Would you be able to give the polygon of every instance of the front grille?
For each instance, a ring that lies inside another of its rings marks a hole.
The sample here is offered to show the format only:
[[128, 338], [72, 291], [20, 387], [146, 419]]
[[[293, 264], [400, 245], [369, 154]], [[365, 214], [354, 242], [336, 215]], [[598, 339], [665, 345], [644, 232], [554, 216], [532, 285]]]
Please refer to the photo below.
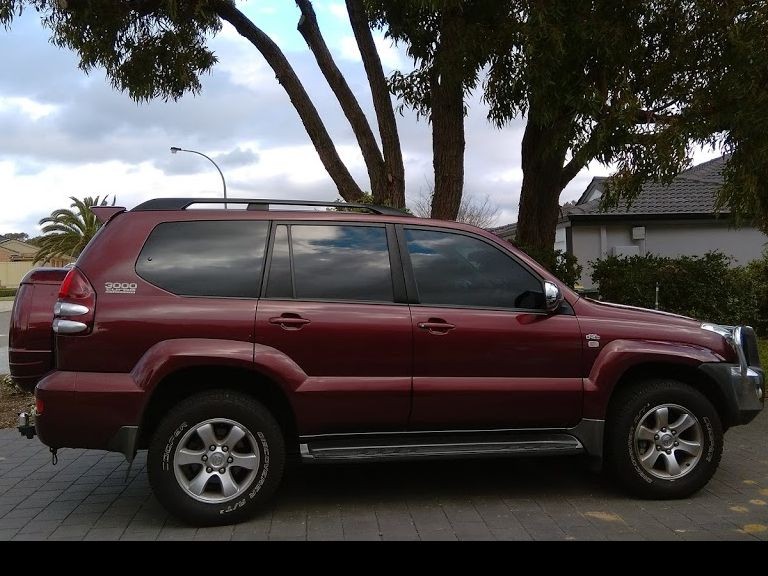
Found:
[[748, 366], [757, 367], [761, 367], [760, 359], [758, 350], [757, 337], [755, 331], [750, 327], [742, 327], [741, 334], [741, 345], [745, 355]]

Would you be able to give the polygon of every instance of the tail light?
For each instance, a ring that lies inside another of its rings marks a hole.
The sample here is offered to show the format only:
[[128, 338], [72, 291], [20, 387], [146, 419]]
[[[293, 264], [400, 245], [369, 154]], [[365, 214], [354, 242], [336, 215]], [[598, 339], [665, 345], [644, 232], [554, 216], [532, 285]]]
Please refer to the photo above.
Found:
[[82, 335], [90, 333], [93, 327], [96, 299], [95, 291], [86, 277], [78, 268], [74, 267], [67, 274], [60, 287], [59, 296], [54, 308], [54, 314], [53, 329], [56, 334], [65, 335]]

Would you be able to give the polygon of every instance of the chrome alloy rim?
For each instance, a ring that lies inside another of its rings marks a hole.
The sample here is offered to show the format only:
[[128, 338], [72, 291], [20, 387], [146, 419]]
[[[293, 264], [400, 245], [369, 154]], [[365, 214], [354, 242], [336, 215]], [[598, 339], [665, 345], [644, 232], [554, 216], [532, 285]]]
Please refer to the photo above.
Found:
[[254, 435], [245, 427], [236, 421], [218, 418], [205, 421], [188, 430], [176, 447], [173, 459], [174, 473], [179, 484], [188, 495], [201, 502], [217, 504], [227, 502], [241, 496], [251, 484], [259, 469], [261, 461], [260, 450]]
[[657, 478], [668, 480], [674, 480], [684, 477], [696, 467], [703, 453], [703, 429], [697, 418], [689, 411], [681, 406], [673, 404], [664, 404], [649, 410], [639, 421], [635, 429], [633, 445], [637, 459], [645, 472]]

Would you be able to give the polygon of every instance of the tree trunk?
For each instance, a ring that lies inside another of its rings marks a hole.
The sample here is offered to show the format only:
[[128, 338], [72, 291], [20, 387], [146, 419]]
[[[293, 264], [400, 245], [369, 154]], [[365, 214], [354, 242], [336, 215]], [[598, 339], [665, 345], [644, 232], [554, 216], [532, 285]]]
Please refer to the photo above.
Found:
[[456, 220], [460, 209], [464, 183], [465, 127], [462, 38], [461, 15], [459, 9], [445, 11], [442, 18], [440, 42], [436, 52], [434, 67], [431, 80], [432, 102], [431, 123], [432, 121], [435, 186], [432, 202], [432, 218]]
[[310, 0], [295, 0], [302, 14], [298, 29], [315, 57], [321, 71], [336, 97], [353, 130], [363, 156], [369, 176], [373, 198], [377, 202], [389, 196], [385, 169], [384, 160], [373, 132], [367, 119], [355, 96], [335, 62], [320, 31], [314, 9]]
[[239, 34], [251, 42], [259, 51], [276, 74], [277, 79], [285, 90], [298, 113], [313, 144], [324, 166], [338, 188], [340, 195], [349, 203], [363, 200], [363, 193], [340, 158], [334, 144], [327, 131], [318, 112], [289, 62], [274, 41], [238, 10], [232, 0], [219, 0], [212, 3], [212, 7], [218, 16], [232, 25]]
[[516, 243], [526, 249], [530, 249], [535, 253], [540, 251], [553, 250], [555, 241], [557, 222], [559, 218], [559, 199], [563, 189], [562, 175], [566, 152], [552, 145], [556, 136], [552, 131], [537, 125], [529, 116], [522, 145], [522, 158], [523, 178], [517, 232]]
[[382, 143], [385, 167], [385, 176], [387, 185], [386, 196], [378, 199], [374, 192], [374, 202], [398, 208], [405, 208], [405, 173], [401, 146], [395, 114], [379, 54], [374, 42], [364, 4], [359, 0], [346, 0], [350, 21], [362, 58], [371, 90], [373, 102]]

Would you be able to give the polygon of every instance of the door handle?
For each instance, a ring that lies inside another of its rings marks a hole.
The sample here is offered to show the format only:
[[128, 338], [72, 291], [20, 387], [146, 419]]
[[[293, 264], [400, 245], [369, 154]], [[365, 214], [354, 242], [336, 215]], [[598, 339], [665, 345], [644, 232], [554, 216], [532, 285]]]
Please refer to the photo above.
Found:
[[286, 330], [298, 330], [311, 323], [311, 321], [295, 315], [284, 315], [282, 316], [269, 319], [270, 324], [282, 326], [281, 327]]
[[418, 324], [418, 327], [423, 330], [426, 330], [433, 334], [446, 334], [452, 330], [456, 329], [456, 326], [439, 319], [431, 319], [427, 322]]

